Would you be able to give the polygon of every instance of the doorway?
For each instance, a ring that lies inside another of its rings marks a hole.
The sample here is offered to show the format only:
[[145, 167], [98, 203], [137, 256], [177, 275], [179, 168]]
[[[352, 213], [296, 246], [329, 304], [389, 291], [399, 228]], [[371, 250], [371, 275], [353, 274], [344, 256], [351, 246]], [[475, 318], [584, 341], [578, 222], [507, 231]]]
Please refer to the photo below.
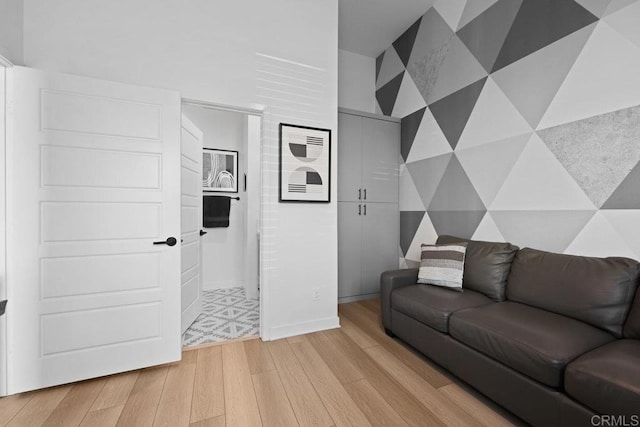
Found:
[[[201, 169], [198, 193], [199, 224], [198, 231], [198, 251], [189, 249], [192, 244], [188, 234], [191, 230], [184, 219], [186, 210], [193, 210], [193, 204], [183, 198], [183, 272], [189, 280], [189, 269], [195, 265], [195, 260], [189, 261], [189, 257], [198, 256], [199, 281], [198, 294], [194, 295], [192, 282], [183, 282], [182, 302], [183, 306], [183, 347], [192, 347], [260, 335], [259, 253], [261, 117], [259, 113], [233, 109], [192, 101], [183, 101], [182, 107], [183, 123], [183, 150], [185, 150], [184, 122], [188, 122], [196, 128], [191, 134], [199, 134], [202, 147], [199, 168]], [[199, 312], [194, 314], [194, 310], [188, 307], [197, 307]], [[183, 168], [183, 181], [186, 172]], [[190, 134], [187, 139], [194, 140]]]

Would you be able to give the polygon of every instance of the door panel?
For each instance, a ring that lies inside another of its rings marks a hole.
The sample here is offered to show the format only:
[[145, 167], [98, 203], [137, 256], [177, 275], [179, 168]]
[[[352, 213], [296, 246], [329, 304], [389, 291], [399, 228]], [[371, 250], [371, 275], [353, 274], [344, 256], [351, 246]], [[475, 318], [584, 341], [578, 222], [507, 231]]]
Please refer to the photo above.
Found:
[[362, 155], [362, 181], [363, 193], [366, 189], [366, 202], [392, 202], [397, 203], [399, 188], [398, 183], [400, 147], [400, 124], [398, 123], [368, 118], [363, 118]]
[[358, 190], [362, 187], [361, 180], [362, 173], [361, 164], [362, 118], [354, 115], [339, 113], [338, 117], [339, 121], [338, 127], [339, 131], [338, 152], [338, 174], [339, 178], [338, 187], [338, 201], [350, 201], [357, 202], [359, 193]]
[[181, 204], [182, 218], [181, 223], [182, 253], [181, 276], [181, 305], [182, 309], [181, 324], [181, 332], [184, 333], [200, 314], [202, 309], [201, 293], [202, 289], [201, 276], [201, 245], [199, 232], [202, 225], [202, 205], [201, 186], [203, 134], [186, 116], [182, 115], [181, 142]]
[[397, 204], [389, 203], [366, 203], [366, 215], [362, 215], [362, 256], [363, 260], [362, 269], [362, 282], [363, 294], [380, 292], [380, 277], [381, 273], [388, 270], [394, 270], [398, 268], [399, 224], [399, 212]]
[[360, 203], [344, 202], [339, 202], [338, 207], [338, 233], [339, 237], [338, 255], [339, 297], [345, 297], [357, 295], [361, 294], [361, 264], [362, 260], [361, 245], [361, 215], [358, 214]]
[[15, 66], [10, 71], [12, 137], [7, 146], [7, 219], [11, 226], [7, 238], [7, 267], [9, 294], [13, 309], [8, 320], [9, 364], [8, 391], [14, 393], [180, 360], [180, 248], [152, 244], [180, 234], [180, 138], [180, 95], [175, 92], [133, 86], [74, 76], [49, 73]]

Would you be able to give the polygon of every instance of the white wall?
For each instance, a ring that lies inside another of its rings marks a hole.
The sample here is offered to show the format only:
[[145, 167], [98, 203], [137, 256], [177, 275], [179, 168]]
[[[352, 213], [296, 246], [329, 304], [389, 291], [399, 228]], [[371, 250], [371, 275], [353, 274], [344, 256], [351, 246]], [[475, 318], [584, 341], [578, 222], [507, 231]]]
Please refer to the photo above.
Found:
[[205, 148], [212, 148], [238, 151], [238, 194], [227, 194], [234, 197], [239, 196], [241, 201], [232, 200], [231, 204], [228, 228], [206, 228], [207, 234], [201, 237], [202, 251], [202, 280], [203, 290], [209, 290], [233, 287], [244, 286], [245, 208], [246, 196], [243, 190], [243, 176], [245, 172], [244, 159], [246, 155], [246, 115], [238, 113], [211, 109], [189, 105], [183, 105], [183, 113], [203, 132], [204, 138], [203, 144]]
[[245, 222], [246, 226], [245, 235], [245, 267], [244, 283], [248, 298], [254, 298], [258, 296], [259, 286], [259, 255], [260, 207], [260, 190], [261, 178], [259, 174], [261, 157], [260, 154], [261, 120], [259, 116], [246, 116], [247, 124], [246, 128], [247, 132], [246, 140], [247, 144], [247, 154], [244, 158], [246, 170], [248, 171], [247, 180], [247, 186], [245, 210]]
[[15, 64], [20, 66], [23, 62], [23, 0], [2, 0], [0, 3], [0, 54]]
[[375, 60], [376, 59], [342, 50], [339, 50], [338, 71], [338, 105], [342, 107], [370, 113], [375, 113], [375, 71], [376, 67]]
[[[183, 0], [67, 0], [60, 2], [45, 0], [26, 0], [24, 11], [24, 60], [28, 66], [142, 85], [176, 89], [186, 98], [250, 108], [265, 108], [263, 127], [263, 194], [262, 317], [269, 327], [263, 331], [263, 338], [269, 339], [337, 326], [337, 160], [338, 0], [239, 0], [235, 1]], [[332, 204], [278, 204], [278, 125], [280, 121], [333, 129]], [[319, 288], [319, 301], [313, 300], [313, 288]]]

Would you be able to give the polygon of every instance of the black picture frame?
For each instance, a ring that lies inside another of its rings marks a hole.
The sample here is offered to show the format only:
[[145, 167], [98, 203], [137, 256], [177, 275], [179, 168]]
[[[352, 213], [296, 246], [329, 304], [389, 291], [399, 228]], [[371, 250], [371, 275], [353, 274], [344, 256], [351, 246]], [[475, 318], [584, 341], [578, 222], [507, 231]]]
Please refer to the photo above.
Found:
[[[331, 173], [332, 169], [331, 152], [331, 129], [304, 126], [286, 123], [279, 123], [279, 175], [278, 179], [280, 203], [331, 203]], [[307, 177], [305, 183], [292, 183], [293, 175], [299, 176], [304, 172]], [[304, 137], [304, 144], [297, 144], [290, 141], [284, 141], [284, 139], [292, 136], [293, 133], [297, 139]], [[299, 146], [305, 144], [305, 148], [300, 148], [304, 153], [304, 157], [298, 152], [294, 154], [290, 145]], [[319, 154], [314, 160], [313, 156], [306, 157], [309, 151]], [[287, 187], [283, 187], [283, 181], [288, 183]], [[317, 148], [322, 144], [322, 149]]]
[[[238, 193], [238, 159], [239, 155], [237, 150], [233, 150], [217, 149], [209, 148], [203, 148], [202, 181], [202, 191], [209, 193]], [[228, 165], [218, 174], [218, 178], [210, 176], [204, 177], [207, 170], [207, 157], [212, 160], [215, 155], [220, 156], [225, 156], [225, 161]], [[220, 186], [215, 182], [220, 182], [222, 178], [225, 183], [228, 179], [232, 179], [232, 188]], [[232, 165], [228, 166], [229, 156], [231, 157]], [[225, 176], [220, 177], [223, 173]]]

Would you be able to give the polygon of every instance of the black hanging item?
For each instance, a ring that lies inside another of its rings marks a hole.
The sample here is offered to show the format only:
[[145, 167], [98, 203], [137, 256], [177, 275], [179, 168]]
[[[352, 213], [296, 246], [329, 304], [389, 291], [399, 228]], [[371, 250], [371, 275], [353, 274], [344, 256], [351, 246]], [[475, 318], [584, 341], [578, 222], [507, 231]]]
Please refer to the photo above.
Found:
[[229, 227], [229, 218], [231, 198], [227, 196], [203, 196], [203, 228], [224, 228]]

